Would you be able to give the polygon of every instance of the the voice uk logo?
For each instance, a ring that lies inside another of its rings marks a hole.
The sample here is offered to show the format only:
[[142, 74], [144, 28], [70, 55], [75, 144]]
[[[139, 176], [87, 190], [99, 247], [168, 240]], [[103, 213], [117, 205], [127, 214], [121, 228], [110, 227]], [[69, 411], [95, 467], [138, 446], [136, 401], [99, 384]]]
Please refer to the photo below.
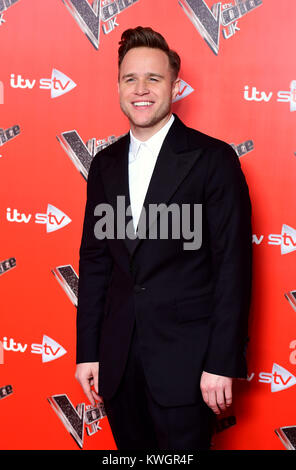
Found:
[[121, 13], [138, 2], [140, 0], [93, 0], [92, 2], [89, 0], [62, 0], [70, 13], [82, 31], [90, 41], [94, 48], [98, 50], [100, 42], [100, 35], [101, 27], [104, 34], [106, 35], [112, 32], [115, 28], [119, 26], [117, 18], [120, 13]]
[[263, 4], [263, 0], [235, 0], [234, 4], [230, 2], [224, 3], [220, 2], [216, 2], [210, 9], [207, 3], [203, 0], [179, 0], [178, 2], [194, 26], [213, 52], [218, 55], [220, 44], [220, 34], [221, 28], [224, 39], [228, 39], [234, 36], [240, 29], [237, 21], [250, 12]]
[[3, 15], [4, 11], [8, 10], [11, 6], [18, 2], [20, 0], [0, 0], [0, 26], [6, 22]]

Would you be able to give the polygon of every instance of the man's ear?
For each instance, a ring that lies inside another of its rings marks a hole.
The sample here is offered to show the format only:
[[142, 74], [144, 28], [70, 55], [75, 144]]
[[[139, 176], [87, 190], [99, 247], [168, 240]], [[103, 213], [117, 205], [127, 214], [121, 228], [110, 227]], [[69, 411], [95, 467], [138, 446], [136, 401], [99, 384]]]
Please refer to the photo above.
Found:
[[176, 98], [180, 90], [181, 83], [181, 79], [178, 77], [179, 78], [175, 79], [172, 85], [172, 101]]

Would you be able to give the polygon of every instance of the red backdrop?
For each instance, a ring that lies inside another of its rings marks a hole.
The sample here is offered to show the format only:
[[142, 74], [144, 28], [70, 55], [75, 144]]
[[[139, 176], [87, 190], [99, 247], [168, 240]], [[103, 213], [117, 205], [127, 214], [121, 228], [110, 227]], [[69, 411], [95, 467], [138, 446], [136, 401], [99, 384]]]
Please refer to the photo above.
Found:
[[[296, 413], [294, 404], [296, 376], [296, 285], [295, 272], [296, 252], [295, 185], [296, 163], [295, 120], [296, 116], [295, 69], [293, 54], [296, 6], [294, 0], [240, 0], [234, 3], [205, 0], [118, 0], [88, 2], [84, 0], [0, 0], [0, 195], [0, 276], [1, 302], [0, 333], [0, 393], [1, 449], [116, 449], [107, 419], [97, 411], [87, 414], [88, 404], [75, 378], [75, 329], [78, 256], [86, 192], [87, 166], [92, 157], [92, 146], [107, 145], [128, 130], [128, 123], [119, 109], [117, 91], [117, 48], [122, 32], [129, 27], [150, 26], [161, 32], [182, 58], [182, 90], [174, 110], [186, 124], [234, 145], [248, 182], [253, 206], [254, 290], [250, 324], [249, 363], [249, 380], [237, 382], [234, 403], [229, 413], [219, 419], [213, 441], [213, 449], [286, 449], [287, 439], [279, 437], [281, 427], [296, 426]], [[285, 432], [291, 442], [295, 435], [292, 427]], [[85, 402], [85, 413], [74, 407]]]

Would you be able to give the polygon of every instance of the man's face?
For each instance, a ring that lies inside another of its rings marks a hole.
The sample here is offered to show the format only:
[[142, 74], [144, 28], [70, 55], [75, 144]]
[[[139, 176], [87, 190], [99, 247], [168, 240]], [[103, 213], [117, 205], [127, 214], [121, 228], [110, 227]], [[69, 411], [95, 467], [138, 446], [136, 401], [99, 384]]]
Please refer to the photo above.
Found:
[[145, 47], [138, 47], [128, 51], [121, 64], [119, 74], [119, 87], [120, 105], [123, 112], [129, 119], [132, 130], [135, 134], [144, 132], [149, 138], [149, 133], [152, 135], [165, 124], [171, 114], [171, 105], [179, 90], [179, 79], [173, 81], [172, 72], [167, 55], [162, 50]]

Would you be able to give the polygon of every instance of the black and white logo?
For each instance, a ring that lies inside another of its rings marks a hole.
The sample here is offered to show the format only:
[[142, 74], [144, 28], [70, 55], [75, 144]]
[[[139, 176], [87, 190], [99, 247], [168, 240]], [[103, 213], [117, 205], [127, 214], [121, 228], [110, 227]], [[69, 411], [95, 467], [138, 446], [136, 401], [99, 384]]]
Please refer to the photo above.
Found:
[[6, 129], [0, 128], [0, 147], [2, 146], [19, 135], [20, 133], [20, 127], [19, 125], [15, 125]]
[[199, 33], [214, 53], [218, 55], [220, 44], [220, 31], [222, 27], [223, 38], [228, 39], [236, 34], [240, 29], [237, 21], [251, 11], [263, 4], [263, 0], [235, 0], [234, 5], [230, 2], [224, 3], [222, 7], [222, 2], [215, 3], [210, 10], [205, 0], [179, 0], [180, 5]]
[[[4, 23], [6, 23], [6, 21], [4, 18], [4, 12], [10, 8], [12, 6], [20, 0], [0, 0], [0, 26]], [[1, 105], [1, 101], [0, 103]]]
[[122, 12], [139, 1], [140, 0], [93, 0], [92, 5], [90, 4], [88, 0], [62, 0], [65, 5], [82, 31], [87, 37], [95, 48], [95, 49], [99, 49], [100, 39], [101, 21], [102, 23], [102, 29], [104, 34], [108, 34], [114, 30], [119, 25], [117, 22], [117, 16]]
[[48, 401], [53, 409], [64, 425], [67, 430], [74, 439], [78, 446], [82, 449], [84, 442], [84, 429], [86, 429], [87, 434], [90, 436], [94, 434], [99, 430], [101, 430], [100, 424], [100, 420], [106, 416], [106, 415], [103, 403], [99, 403], [94, 408], [90, 405], [85, 405], [85, 403], [81, 403], [74, 407], [66, 394], [61, 394], [48, 397]]

